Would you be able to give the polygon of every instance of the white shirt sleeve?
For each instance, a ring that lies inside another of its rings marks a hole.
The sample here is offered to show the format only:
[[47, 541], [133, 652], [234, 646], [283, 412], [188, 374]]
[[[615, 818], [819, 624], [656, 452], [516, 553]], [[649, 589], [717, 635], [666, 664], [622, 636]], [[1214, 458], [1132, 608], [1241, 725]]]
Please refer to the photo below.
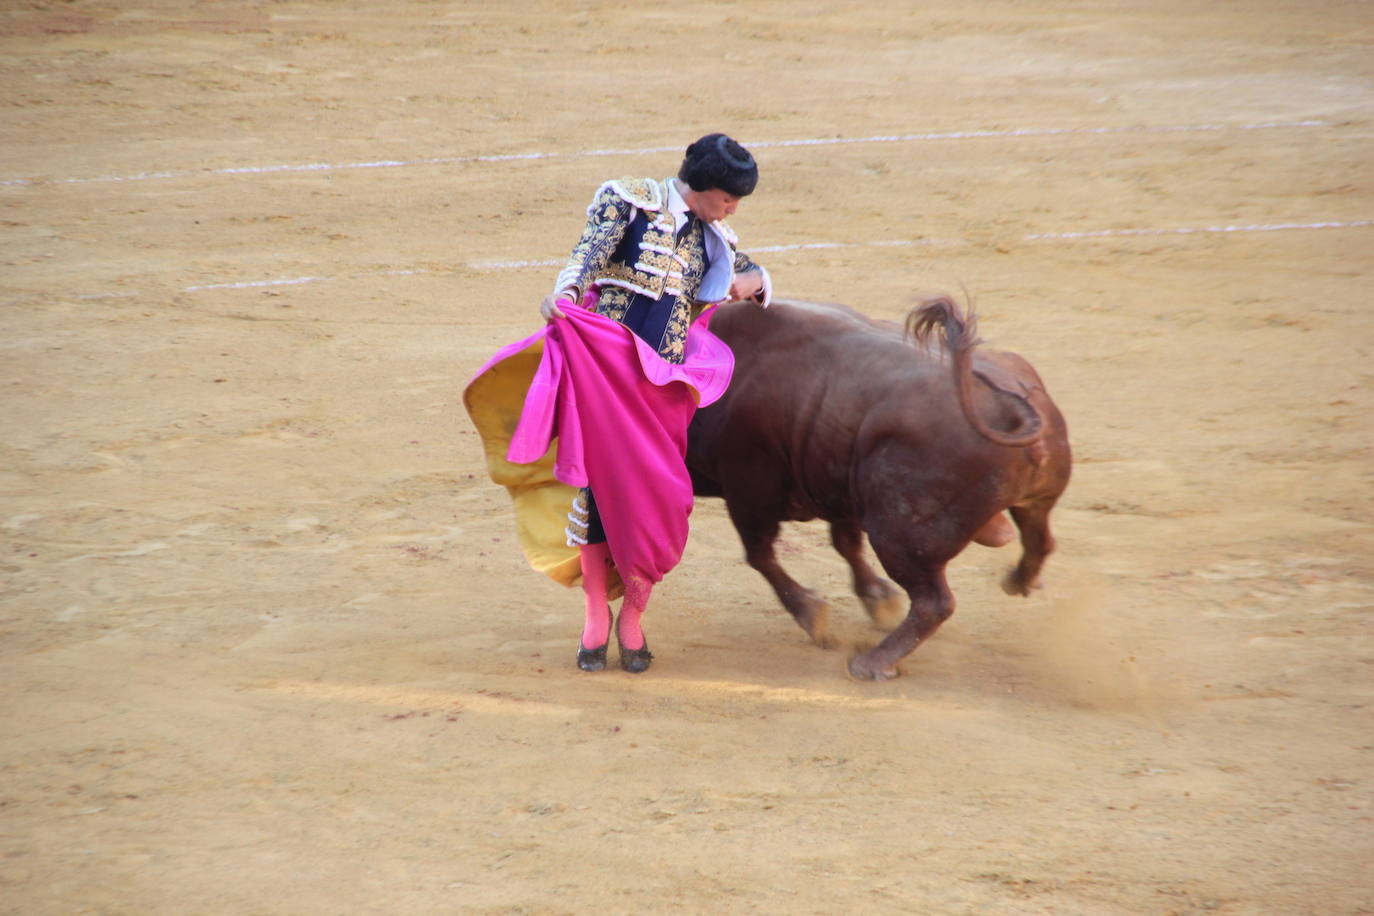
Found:
[[698, 301], [716, 302], [727, 299], [734, 274], [733, 265], [734, 261], [733, 253], [718, 233], [709, 229], [704, 232], [706, 254], [708, 266], [696, 296]]

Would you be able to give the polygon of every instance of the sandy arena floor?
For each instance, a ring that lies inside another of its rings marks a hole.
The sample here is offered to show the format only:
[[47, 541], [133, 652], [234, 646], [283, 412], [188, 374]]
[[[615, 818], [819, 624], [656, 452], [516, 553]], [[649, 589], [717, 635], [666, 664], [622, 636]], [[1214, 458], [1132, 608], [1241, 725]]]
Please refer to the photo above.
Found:
[[[0, 912], [17, 914], [842, 913], [989, 914], [1374, 914], [1374, 153], [1374, 12], [1368, 3], [1321, 0], [923, 3], [685, 2], [621, 12], [617, 3], [30, 1], [0, 8], [3, 444], [0, 448]], [[574, 669], [581, 600], [523, 566], [505, 493], [489, 483], [459, 393], [490, 352], [538, 327], [537, 309], [601, 179], [673, 173], [687, 141], [725, 129], [756, 151], [764, 177], [733, 223], [785, 296], [846, 302], [879, 317], [900, 318], [921, 290], [968, 291], [990, 343], [1031, 358], [1068, 418], [1077, 456], [1042, 594], [1013, 600], [996, 586], [1017, 550], [971, 547], [951, 568], [959, 611], [890, 684], [853, 683], [844, 672], [853, 645], [876, 641], [820, 525], [787, 528], [785, 558], [796, 575], [834, 600], [839, 653], [812, 647], [743, 559], [720, 503], [700, 502], [685, 562], [660, 589], [645, 624], [659, 659], [644, 677]]]

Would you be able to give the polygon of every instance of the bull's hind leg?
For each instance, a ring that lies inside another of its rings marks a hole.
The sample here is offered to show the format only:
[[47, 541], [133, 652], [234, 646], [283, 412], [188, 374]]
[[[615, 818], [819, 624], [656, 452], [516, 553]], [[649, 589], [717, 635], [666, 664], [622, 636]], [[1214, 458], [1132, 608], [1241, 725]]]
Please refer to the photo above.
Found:
[[1032, 591], [1041, 587], [1040, 574], [1046, 559], [1056, 546], [1049, 525], [1049, 515], [1054, 503], [1050, 501], [1026, 506], [1014, 506], [1009, 510], [1020, 532], [1023, 550], [1019, 563], [1003, 579], [1002, 588], [1009, 595], [1028, 596]]
[[[865, 508], [860, 519], [885, 573], [905, 590], [910, 602], [906, 618], [875, 647], [849, 660], [849, 672], [856, 678], [882, 680], [897, 676], [896, 664], [929, 638], [953, 612], [956, 604], [945, 578], [945, 565], [967, 545], [969, 536], [990, 513], [971, 505], [957, 505], [929, 497], [937, 489], [926, 483], [911, 451], [895, 439], [874, 450], [858, 474], [860, 497]], [[936, 508], [919, 514], [914, 510], [923, 498], [904, 495], [924, 492]]]
[[830, 522], [832, 544], [836, 550], [847, 562], [851, 569], [853, 590], [862, 602], [867, 613], [874, 622], [885, 629], [891, 629], [901, 619], [903, 598], [902, 592], [890, 581], [879, 576], [868, 562], [864, 554], [865, 537], [857, 518]]
[[781, 527], [776, 516], [766, 516], [737, 508], [738, 504], [727, 500], [730, 516], [744, 544], [747, 562], [766, 579], [785, 608], [816, 644], [825, 649], [835, 649], [838, 644], [828, 633], [830, 605], [815, 592], [803, 586], [790, 577], [778, 561], [774, 546]]
[[896, 665], [916, 648], [920, 642], [930, 637], [953, 612], [955, 605], [954, 599], [945, 579], [944, 563], [911, 568], [906, 574], [900, 574], [889, 565], [888, 568], [906, 587], [912, 602], [907, 617], [875, 647], [851, 659], [848, 667], [852, 676], [862, 679], [884, 680], [898, 676]]

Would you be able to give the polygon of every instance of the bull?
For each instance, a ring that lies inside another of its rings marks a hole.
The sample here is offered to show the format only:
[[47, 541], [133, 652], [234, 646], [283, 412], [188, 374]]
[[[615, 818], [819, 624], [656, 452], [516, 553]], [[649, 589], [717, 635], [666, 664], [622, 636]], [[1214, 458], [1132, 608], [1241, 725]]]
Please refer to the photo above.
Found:
[[[766, 308], [724, 305], [711, 316], [710, 328], [730, 345], [736, 356], [734, 379], [722, 400], [697, 412], [690, 426], [687, 461], [696, 495], [723, 498], [750, 565], [765, 577], [783, 605], [815, 643], [827, 649], [837, 645], [828, 633], [829, 603], [787, 575], [773, 549], [782, 521], [828, 521], [832, 543], [851, 568], [853, 589], [874, 621], [888, 625], [900, 615], [902, 589], [909, 605], [906, 614], [878, 645], [849, 659], [849, 672], [858, 679], [883, 680], [897, 675], [897, 665], [951, 615], [956, 603], [946, 580], [945, 566], [973, 540], [998, 547], [1016, 537], [1003, 512], [1008, 510], [1021, 539], [1022, 557], [1001, 583], [1006, 593], [1025, 596], [1039, 586], [1042, 566], [1054, 547], [1048, 517], [1070, 478], [1071, 454], [1064, 420], [1032, 366], [1017, 354], [978, 347], [975, 318], [947, 297], [926, 300], [907, 315], [904, 325], [872, 320], [847, 307], [785, 300]], [[884, 571], [896, 584], [878, 575], [864, 557], [865, 534]]]

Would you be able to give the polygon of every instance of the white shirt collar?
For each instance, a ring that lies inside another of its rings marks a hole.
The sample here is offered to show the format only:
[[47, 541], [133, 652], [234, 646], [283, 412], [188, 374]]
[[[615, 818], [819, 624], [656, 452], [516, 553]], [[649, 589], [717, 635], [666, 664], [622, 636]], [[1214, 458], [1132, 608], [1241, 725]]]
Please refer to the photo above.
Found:
[[667, 209], [674, 216], [675, 230], [680, 229], [686, 220], [689, 209], [678, 188], [678, 179], [670, 178], [665, 182], [668, 192]]

